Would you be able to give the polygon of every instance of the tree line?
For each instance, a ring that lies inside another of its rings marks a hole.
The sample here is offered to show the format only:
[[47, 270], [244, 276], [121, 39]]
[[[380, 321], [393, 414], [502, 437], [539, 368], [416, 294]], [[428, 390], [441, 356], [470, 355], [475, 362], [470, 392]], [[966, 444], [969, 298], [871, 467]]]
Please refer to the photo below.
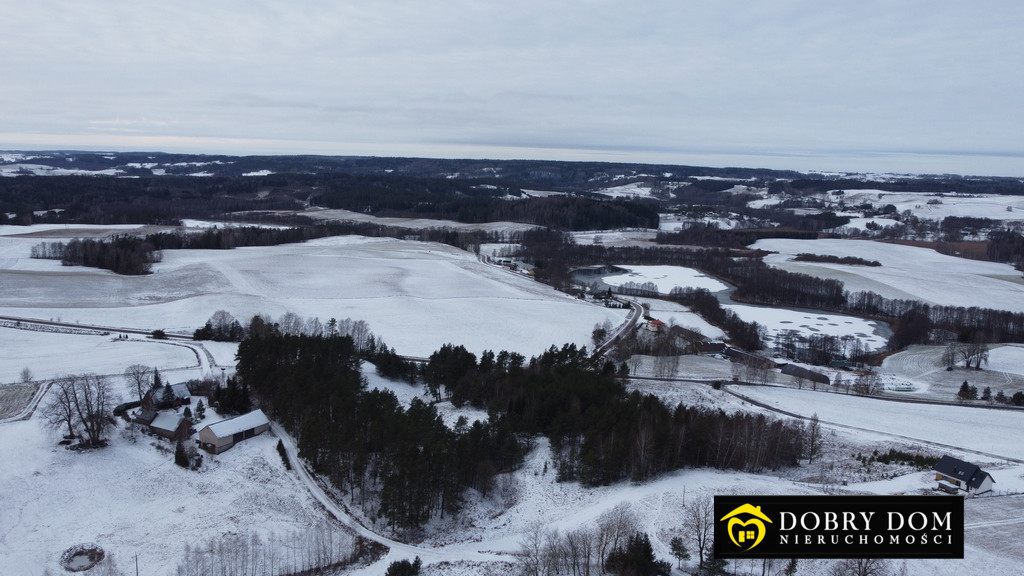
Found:
[[61, 242], [41, 243], [33, 247], [30, 254], [32, 258], [59, 259], [64, 266], [84, 266], [109, 270], [122, 275], [142, 275], [150, 273], [154, 263], [161, 261], [162, 256], [152, 244], [141, 238], [123, 234], [105, 240], [89, 239], [73, 239], [66, 243]]
[[799, 253], [793, 257], [793, 261], [832, 263], [846, 265], [854, 265], [878, 267], [882, 264], [876, 260], [869, 260], [862, 258], [851, 256], [842, 257], [833, 255], [827, 255], [808, 253]]
[[10, 223], [25, 225], [43, 222], [106, 224], [148, 224], [169, 225], [178, 224], [182, 218], [209, 218], [219, 214], [252, 210], [285, 210], [302, 208], [301, 199], [285, 193], [265, 198], [258, 197], [259, 182], [249, 178], [204, 178], [172, 176], [129, 178], [111, 178], [91, 176], [21, 176], [0, 179], [0, 224], [8, 212], [16, 216]]
[[326, 570], [347, 568], [357, 564], [375, 560], [386, 552], [384, 545], [339, 530], [324, 521], [294, 533], [283, 535], [272, 533], [263, 536], [253, 533], [232, 533], [213, 538], [204, 544], [194, 546], [186, 544], [176, 570], [176, 576], [207, 576], [213, 574], [221, 576], [294, 576], [322, 573]]
[[488, 494], [498, 473], [516, 469], [535, 435], [547, 436], [556, 456], [556, 470], [561, 480], [598, 486], [628, 479], [639, 481], [686, 466], [710, 466], [756, 472], [795, 464], [803, 448], [803, 428], [797, 424], [756, 415], [730, 414], [705, 408], [665, 405], [654, 396], [626, 392], [612, 363], [601, 363], [573, 344], [551, 349], [529, 361], [514, 352], [484, 352], [479, 360], [461, 346], [448, 345], [432, 354], [419, 376], [435, 398], [488, 410], [489, 421], [461, 422], [448, 428], [434, 406], [417, 399], [404, 408], [391, 391], [368, 390], [360, 373], [360, 355], [351, 337], [339, 335], [305, 336], [274, 333], [249, 337], [238, 346], [238, 377], [250, 390], [255, 401], [298, 438], [300, 453], [315, 469], [348, 493], [351, 501], [393, 528], [416, 528], [436, 516], [455, 513], [461, 508], [463, 490], [468, 487]]

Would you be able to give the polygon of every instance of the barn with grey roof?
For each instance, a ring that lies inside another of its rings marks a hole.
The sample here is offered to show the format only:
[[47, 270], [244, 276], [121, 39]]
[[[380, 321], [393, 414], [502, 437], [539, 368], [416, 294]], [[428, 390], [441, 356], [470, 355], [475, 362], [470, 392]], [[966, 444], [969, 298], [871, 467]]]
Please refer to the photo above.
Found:
[[209, 425], [200, 430], [199, 435], [200, 446], [205, 450], [214, 454], [218, 454], [229, 449], [236, 444], [244, 440], [263, 433], [271, 428], [269, 420], [261, 410], [258, 409], [249, 413], [220, 421]]

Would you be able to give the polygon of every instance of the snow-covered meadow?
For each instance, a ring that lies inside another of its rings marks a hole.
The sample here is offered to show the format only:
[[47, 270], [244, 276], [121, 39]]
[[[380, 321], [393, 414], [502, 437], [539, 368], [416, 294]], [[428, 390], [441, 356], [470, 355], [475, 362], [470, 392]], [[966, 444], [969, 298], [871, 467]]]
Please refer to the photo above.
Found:
[[942, 359], [944, 346], [913, 346], [885, 358], [879, 371], [888, 382], [909, 384], [914, 389], [911, 396], [950, 401], [954, 399], [962, 383], [967, 382], [978, 389], [980, 395], [986, 387], [994, 397], [1001, 391], [1008, 398], [1016, 392], [1024, 390], [1024, 345], [1014, 344], [1010, 345], [993, 345], [989, 351], [989, 361], [982, 370], [965, 369], [960, 362], [953, 370], [948, 370]]
[[770, 307], [732, 304], [722, 306], [735, 313], [744, 321], [757, 323], [765, 328], [766, 345], [770, 347], [780, 332], [794, 330], [805, 337], [815, 334], [825, 334], [839, 338], [849, 336], [860, 339], [867, 349], [875, 350], [883, 347], [887, 339], [886, 328], [879, 323], [852, 316], [838, 314]]
[[727, 289], [727, 285], [692, 268], [676, 266], [662, 266], [634, 265], [624, 264], [617, 266], [629, 271], [624, 274], [613, 275], [602, 277], [605, 283], [612, 286], [622, 286], [628, 282], [632, 282], [637, 284], [652, 283], [656, 285], [659, 293], [668, 295], [674, 287], [702, 288], [714, 292], [721, 291]]
[[[132, 335], [128, 340], [117, 340], [117, 334], [104, 335], [72, 334], [26, 330], [0, 327], [0, 348], [5, 352], [0, 367], [0, 383], [16, 382], [24, 368], [28, 368], [36, 379], [51, 379], [71, 371], [86, 371], [98, 374], [121, 374], [128, 365], [139, 364], [158, 367], [161, 372], [171, 373], [175, 381], [201, 376], [202, 359], [200, 344], [154, 340]], [[233, 365], [233, 361], [228, 358], [218, 364]]]
[[481, 262], [471, 254], [441, 244], [358, 237], [325, 238], [301, 244], [222, 251], [204, 250], [166, 251], [151, 275], [127, 277], [95, 269], [62, 267], [58, 261], [28, 259], [30, 247], [47, 238], [0, 237], [0, 315], [133, 328], [190, 334], [218, 310], [226, 310], [242, 321], [262, 312], [276, 318], [289, 311], [303, 317], [364, 319], [373, 331], [401, 354], [425, 357], [445, 343], [463, 344], [472, 351], [511, 349], [529, 356], [568, 342], [587, 345], [594, 324], [621, 322], [626, 313], [581, 302], [525, 277]]
[[[1024, 444], [1020, 440], [1020, 430], [1024, 429], [1024, 411], [990, 409], [986, 407], [974, 407], [896, 402], [845, 394], [796, 389], [785, 387], [744, 387], [738, 391], [745, 397], [806, 417], [816, 414], [822, 421], [900, 437], [908, 440], [939, 445], [952, 446], [997, 460], [1004, 459], [1024, 460]], [[984, 422], [984, 433], [968, 434], [965, 430], [978, 429], [980, 422]]]
[[[763, 258], [767, 264], [789, 271], [841, 280], [849, 292], [870, 291], [889, 298], [921, 300], [932, 304], [1003, 309], [1018, 312], [1024, 311], [1024, 281], [1020, 272], [1005, 264], [964, 259], [940, 254], [931, 249], [865, 240], [820, 239], [814, 240], [773, 239], [756, 241], [753, 248], [776, 252]], [[791, 259], [800, 252], [842, 257], [849, 256], [878, 261], [882, 266], [858, 266], [813, 262], [796, 262]]]

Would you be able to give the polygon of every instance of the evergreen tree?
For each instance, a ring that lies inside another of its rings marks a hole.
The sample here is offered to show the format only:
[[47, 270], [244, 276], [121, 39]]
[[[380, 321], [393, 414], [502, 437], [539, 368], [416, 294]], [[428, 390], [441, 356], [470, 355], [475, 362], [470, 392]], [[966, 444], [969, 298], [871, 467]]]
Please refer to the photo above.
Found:
[[197, 402], [196, 408], [195, 415], [197, 421], [201, 421], [205, 419], [205, 415], [206, 407], [202, 399]]
[[175, 405], [176, 401], [173, 391], [169, 383], [162, 387], [163, 388], [161, 393], [159, 405], [163, 408], [171, 407]]
[[677, 567], [681, 567], [682, 562], [690, 559], [691, 555], [686, 548], [683, 539], [678, 536], [671, 538], [670, 545], [671, 553], [677, 560]]
[[219, 389], [214, 393], [218, 402], [218, 411], [234, 414], [243, 414], [249, 412], [252, 406], [248, 384], [244, 381], [240, 382], [238, 378], [229, 378], [224, 388]]
[[964, 381], [958, 391], [956, 396], [958, 400], [963, 401], [976, 400], [978, 396], [977, 388], [969, 385], [968, 381]]
[[162, 386], [163, 384], [160, 376], [158, 371], [155, 367], [153, 370], [153, 380], [152, 389], [156, 389]]
[[712, 555], [705, 564], [705, 571], [702, 573], [712, 576], [724, 576], [730, 573], [727, 571], [728, 561], [722, 558], [716, 557]]
[[648, 535], [644, 533], [637, 532], [631, 536], [624, 545], [614, 549], [609, 554], [605, 563], [606, 569], [614, 574], [626, 576], [656, 576], [662, 574], [668, 574], [672, 568], [665, 562], [656, 560]]
[[417, 576], [420, 574], [421, 564], [421, 559], [417, 556], [413, 562], [407, 560], [403, 560], [392, 562], [387, 571], [385, 576]]
[[174, 459], [174, 463], [184, 468], [189, 468], [189, 459], [187, 454], [185, 450], [184, 444], [180, 440], [176, 444]]

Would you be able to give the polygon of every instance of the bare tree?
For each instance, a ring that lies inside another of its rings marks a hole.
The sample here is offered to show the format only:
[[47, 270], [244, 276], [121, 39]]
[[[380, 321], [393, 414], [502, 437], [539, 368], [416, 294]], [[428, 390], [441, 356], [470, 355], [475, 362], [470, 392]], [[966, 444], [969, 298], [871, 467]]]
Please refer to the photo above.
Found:
[[566, 533], [563, 540], [563, 548], [565, 555], [565, 561], [573, 576], [591, 576], [591, 566], [594, 560], [596, 534], [594, 530], [582, 527]]
[[950, 343], [943, 352], [942, 361], [946, 366], [953, 366], [957, 360], [964, 361], [964, 368], [971, 368], [972, 363], [977, 370], [981, 370], [982, 363], [988, 364], [989, 358], [989, 351], [988, 346], [983, 335], [978, 335], [967, 343]]
[[987, 343], [980, 341], [973, 341], [968, 346], [975, 364], [975, 370], [981, 370], [982, 364], [983, 363], [987, 365], [989, 361], [989, 348]]
[[539, 521], [530, 524], [520, 542], [517, 563], [519, 572], [523, 576], [545, 576], [549, 575], [546, 559], [546, 544], [548, 540], [548, 532], [543, 523]]
[[805, 453], [808, 458], [808, 464], [813, 463], [813, 459], [821, 453], [821, 429], [819, 419], [815, 412], [812, 417], [805, 427]]
[[872, 396], [881, 394], [883, 390], [878, 374], [872, 372], [858, 376], [853, 386], [853, 391], [859, 395], [868, 395]]
[[113, 426], [113, 408], [116, 403], [110, 383], [106, 378], [92, 374], [87, 374], [77, 377], [75, 410], [77, 418], [83, 428], [89, 444], [96, 445], [101, 442], [106, 431]]
[[139, 364], [134, 364], [127, 367], [124, 372], [124, 378], [129, 385], [136, 389], [140, 403], [151, 386], [151, 368], [147, 366]]
[[950, 369], [954, 367], [959, 357], [959, 350], [961, 346], [959, 343], [954, 341], [955, 342], [949, 342], [943, 350], [940, 360], [941, 365]]
[[304, 320], [293, 312], [287, 312], [281, 316], [278, 322], [281, 333], [287, 335], [301, 335], [304, 330]]
[[61, 429], [66, 427], [67, 432], [66, 437], [70, 438], [75, 436], [75, 427], [76, 423], [74, 406], [75, 382], [71, 376], [66, 376], [54, 380], [49, 399], [42, 407], [41, 412], [47, 427], [59, 433]]
[[23, 384], [29, 384], [33, 382], [34, 376], [30, 368], [24, 367], [20, 373], [20, 382]]
[[684, 510], [685, 529], [693, 538], [698, 556], [698, 568], [703, 568], [710, 552], [714, 528], [714, 506], [713, 499], [706, 495], [694, 499]]
[[598, 560], [602, 565], [611, 551], [624, 545], [629, 536], [639, 531], [639, 520], [628, 504], [624, 502], [617, 505], [612, 509], [602, 514], [597, 521], [598, 525], [597, 529], [596, 544]]
[[51, 399], [43, 408], [44, 419], [52, 429], [58, 430], [67, 426], [68, 436], [73, 436], [78, 427], [84, 432], [84, 444], [97, 445], [101, 443], [106, 432], [113, 425], [112, 411], [116, 402], [109, 383], [104, 377], [93, 374], [63, 376], [55, 382]]

